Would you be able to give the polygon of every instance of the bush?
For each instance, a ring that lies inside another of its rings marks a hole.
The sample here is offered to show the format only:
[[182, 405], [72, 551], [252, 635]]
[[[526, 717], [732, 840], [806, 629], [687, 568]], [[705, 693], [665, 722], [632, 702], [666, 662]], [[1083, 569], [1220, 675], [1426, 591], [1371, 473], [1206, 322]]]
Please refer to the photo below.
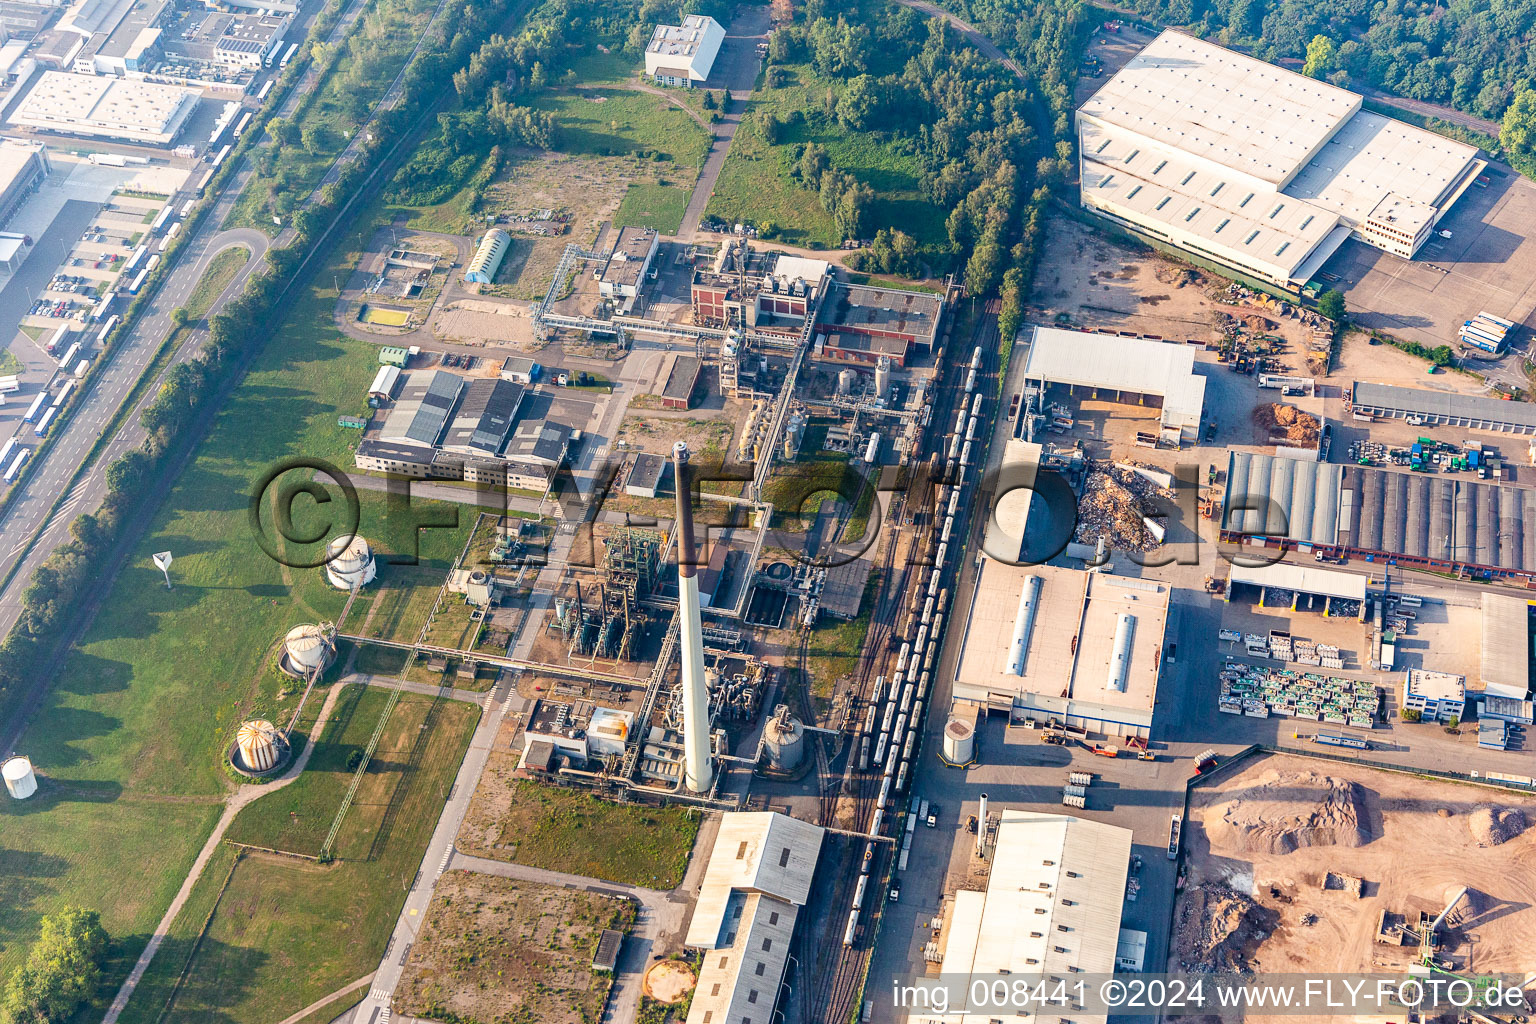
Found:
[[0, 1007], [0, 1020], [8, 1024], [50, 1024], [68, 1020], [84, 1002], [93, 996], [100, 982], [102, 961], [109, 939], [101, 926], [98, 911], [67, 907], [42, 919], [40, 937], [31, 949], [26, 962], [9, 980]]
[[1400, 717], [1402, 721], [1411, 723], [1420, 722], [1422, 719], [1422, 713], [1417, 709], [1405, 708], [1400, 711]]

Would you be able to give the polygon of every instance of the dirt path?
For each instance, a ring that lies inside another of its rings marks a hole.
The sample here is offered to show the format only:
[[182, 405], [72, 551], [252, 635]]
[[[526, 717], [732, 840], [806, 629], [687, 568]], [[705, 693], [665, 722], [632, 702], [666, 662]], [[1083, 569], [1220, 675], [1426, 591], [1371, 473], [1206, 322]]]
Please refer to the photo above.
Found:
[[295, 1024], [317, 1010], [349, 993], [364, 987], [371, 983], [376, 974], [371, 973], [325, 996], [280, 1022], [280, 1024]]
[[287, 786], [301, 775], [315, 747], [315, 741], [322, 733], [342, 687], [334, 684], [329, 691], [302, 753], [282, 776], [266, 784], [241, 785], [228, 799], [223, 813], [128, 977], [124, 981], [103, 1019], [103, 1024], [115, 1024], [169, 932], [172, 925], [232, 821], [239, 811], [259, 797]]
[[757, 43], [766, 39], [768, 27], [767, 8], [744, 7], [731, 24], [707, 88], [717, 88], [723, 85], [731, 99], [730, 108], [713, 128], [713, 138], [677, 234], [682, 240], [695, 237], [707, 205], [724, 164], [747, 103], [753, 91], [761, 63], [757, 55]]

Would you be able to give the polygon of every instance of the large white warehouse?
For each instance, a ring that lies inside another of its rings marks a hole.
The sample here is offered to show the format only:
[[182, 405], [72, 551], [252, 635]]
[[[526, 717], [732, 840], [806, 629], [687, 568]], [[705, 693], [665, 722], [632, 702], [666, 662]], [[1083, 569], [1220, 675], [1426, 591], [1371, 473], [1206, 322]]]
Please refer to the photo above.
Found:
[[645, 53], [645, 74], [662, 84], [689, 87], [706, 82], [725, 36], [724, 28], [710, 16], [688, 15], [680, 26], [657, 25]]
[[1163, 583], [1045, 565], [1013, 565], [987, 558], [978, 570], [973, 599], [966, 613], [961, 647], [952, 693], [958, 706], [1005, 713], [1013, 720], [1055, 721], [1111, 736], [1148, 737], [1151, 732], [1171, 590]]
[[1350, 236], [1398, 256], [1411, 259], [1440, 220], [1485, 166], [1472, 147], [1362, 109], [1362, 96], [1175, 31], [1165, 31], [1077, 109], [1083, 205], [1137, 231], [1295, 293], [1305, 286], [1339, 246]]

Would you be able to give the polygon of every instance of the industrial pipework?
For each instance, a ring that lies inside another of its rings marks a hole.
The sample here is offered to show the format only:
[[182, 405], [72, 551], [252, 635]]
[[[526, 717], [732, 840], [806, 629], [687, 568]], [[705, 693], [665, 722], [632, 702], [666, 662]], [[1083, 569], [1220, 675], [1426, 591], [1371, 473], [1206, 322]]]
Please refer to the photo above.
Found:
[[713, 768], [710, 749], [708, 697], [704, 663], [702, 625], [695, 553], [689, 451], [685, 442], [677, 442], [673, 447], [674, 479], [677, 498], [677, 558], [679, 581], [679, 599], [685, 766], [685, 784], [692, 793], [708, 793], [713, 781]]

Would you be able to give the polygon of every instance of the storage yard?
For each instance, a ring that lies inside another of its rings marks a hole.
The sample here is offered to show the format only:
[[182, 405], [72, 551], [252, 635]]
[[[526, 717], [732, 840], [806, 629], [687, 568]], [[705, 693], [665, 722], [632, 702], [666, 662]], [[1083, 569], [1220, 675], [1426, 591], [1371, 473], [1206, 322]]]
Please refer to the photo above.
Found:
[[1536, 955], [1529, 938], [1536, 923], [1536, 834], [1525, 827], [1536, 813], [1536, 800], [1505, 790], [1442, 782], [1336, 762], [1287, 756], [1262, 756], [1211, 786], [1195, 788], [1184, 833], [1185, 883], [1177, 904], [1170, 969], [1335, 972], [1403, 971], [1419, 959], [1419, 945], [1409, 934], [1423, 913], [1435, 918], [1462, 886], [1468, 887], [1438, 932], [1437, 962], [1452, 971], [1528, 973], [1536, 968]]

